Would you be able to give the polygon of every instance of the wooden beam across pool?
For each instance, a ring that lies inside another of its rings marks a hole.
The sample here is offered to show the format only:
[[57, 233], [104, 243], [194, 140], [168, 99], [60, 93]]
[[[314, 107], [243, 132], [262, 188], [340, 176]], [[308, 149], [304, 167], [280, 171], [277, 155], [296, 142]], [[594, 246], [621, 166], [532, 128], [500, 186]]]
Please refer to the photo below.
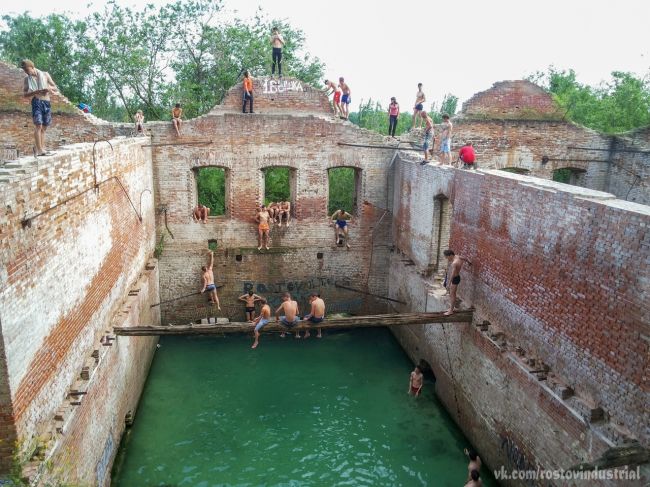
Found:
[[[473, 315], [473, 309], [459, 311], [450, 316], [445, 316], [443, 312], [433, 313], [416, 313], [386, 314], [345, 317], [328, 319], [317, 325], [309, 325], [302, 321], [290, 331], [312, 329], [316, 326], [326, 329], [340, 329], [420, 324], [459, 323], [471, 323]], [[233, 322], [222, 324], [150, 326], [114, 327], [114, 334], [122, 336], [148, 336], [171, 335], [216, 335], [232, 333], [251, 333], [254, 328], [254, 324], [243, 322]], [[287, 328], [275, 322], [273, 317], [271, 322], [263, 328], [263, 331], [287, 331]]]

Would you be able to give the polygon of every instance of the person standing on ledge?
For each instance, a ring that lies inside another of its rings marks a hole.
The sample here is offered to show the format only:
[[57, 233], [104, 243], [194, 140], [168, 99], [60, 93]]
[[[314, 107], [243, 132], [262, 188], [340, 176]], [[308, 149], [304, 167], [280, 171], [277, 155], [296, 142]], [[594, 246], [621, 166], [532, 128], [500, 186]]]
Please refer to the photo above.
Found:
[[423, 112], [424, 108], [423, 104], [426, 100], [425, 94], [422, 90], [422, 83], [418, 83], [418, 91], [416, 94], [416, 100], [414, 106], [414, 111], [412, 123], [412, 129], [414, 129], [417, 121], [418, 129], [420, 126], [420, 120], [419, 115]]
[[443, 123], [443, 127], [441, 133], [440, 151], [441, 157], [441, 163], [451, 165], [451, 141], [453, 126], [450, 120], [450, 116], [446, 113], [442, 115]]
[[459, 152], [459, 159], [463, 164], [463, 169], [475, 169], [475, 151], [471, 142], [469, 142], [461, 148]]
[[57, 88], [49, 73], [36, 69], [34, 63], [28, 59], [24, 59], [21, 63], [21, 67], [26, 74], [24, 79], [23, 94], [24, 97], [31, 97], [32, 120], [35, 128], [34, 131], [35, 151], [37, 156], [52, 155], [45, 148], [45, 131], [52, 121], [50, 95], [59, 93]]
[[[276, 318], [276, 322], [280, 322], [284, 326], [290, 329], [296, 326], [299, 322], [299, 310], [298, 303], [292, 299], [290, 293], [285, 292], [282, 297], [282, 304], [277, 309], [275, 313]], [[298, 340], [300, 337], [300, 332], [296, 331], [295, 336]], [[279, 335], [283, 338], [286, 336], [284, 331]], [[282, 316], [279, 315], [283, 312]]]
[[414, 369], [410, 374], [409, 387], [409, 394], [414, 396], [419, 397], [421, 390], [423, 386], [423, 375], [420, 368], [417, 364]]
[[269, 249], [269, 242], [270, 220], [271, 216], [264, 205], [261, 205], [260, 211], [256, 215], [255, 219], [258, 224], [258, 250], [262, 250], [263, 245], [267, 251]]
[[277, 27], [273, 27], [270, 42], [272, 46], [272, 78], [275, 74], [275, 69], [277, 64], [279, 78], [282, 78], [282, 68], [281, 64], [282, 58], [282, 49], [285, 43], [285, 42]]
[[250, 102], [250, 108], [249, 112], [254, 114], [253, 105], [253, 81], [249, 74], [248, 70], [244, 71], [243, 88], [243, 105], [242, 112], [247, 114], [246, 107], [248, 102]]
[[[323, 300], [318, 293], [312, 292], [309, 297], [309, 301], [311, 305], [311, 309], [309, 314], [303, 317], [303, 321], [308, 321], [313, 324], [317, 324], [321, 323], [324, 319], [325, 311], [325, 304]], [[322, 338], [322, 329], [319, 327], [317, 331], [317, 338]], [[308, 329], [305, 334], [304, 338], [306, 339], [310, 337], [310, 330]]]
[[138, 134], [144, 134], [144, 115], [142, 110], [138, 110], [134, 116], [135, 127], [137, 135]]
[[259, 343], [260, 330], [269, 323], [271, 315], [271, 310], [265, 298], [262, 298], [259, 300], [262, 304], [261, 312], [258, 317], [254, 322], [255, 326], [254, 331], [255, 338], [251, 348], [256, 349]]
[[245, 309], [247, 321], [251, 323], [255, 320], [255, 302], [256, 302], [262, 299], [262, 297], [258, 296], [251, 290], [249, 290], [248, 293], [243, 295], [237, 299], [245, 303]]
[[337, 84], [332, 81], [325, 80], [326, 90], [326, 97], [333, 93], [333, 102], [335, 114], [335, 117], [342, 117], [343, 115], [341, 104], [341, 90]]
[[400, 109], [395, 97], [391, 97], [391, 102], [388, 107], [389, 121], [388, 135], [395, 138], [395, 133], [399, 115]]
[[457, 289], [461, 279], [460, 272], [464, 263], [466, 263], [471, 266], [472, 264], [466, 257], [456, 256], [453, 250], [445, 250], [442, 254], [447, 258], [451, 265], [450, 270], [450, 309], [443, 314], [447, 316], [451, 315], [457, 310], [456, 307]]
[[279, 215], [278, 222], [281, 227], [283, 218], [286, 220], [286, 227], [289, 227], [291, 216], [291, 203], [288, 201], [284, 201], [279, 203], [278, 211]]
[[424, 160], [420, 164], [425, 166], [429, 162], [428, 158], [429, 154], [429, 141], [431, 138], [431, 144], [433, 148], [434, 140], [433, 121], [426, 111], [420, 111], [420, 117], [425, 120], [425, 131], [423, 140], [423, 144]]
[[351, 102], [351, 90], [345, 82], [343, 77], [339, 77], [339, 85], [342, 91], [341, 105], [342, 111], [342, 118], [347, 120], [349, 116], [349, 105]]
[[176, 103], [175, 107], [172, 110], [172, 123], [178, 137], [180, 137], [180, 130], [182, 123], [182, 109], [180, 103]]
[[217, 305], [218, 310], [221, 310], [216, 286], [214, 282], [213, 267], [214, 259], [213, 252], [209, 250], [210, 260], [209, 266], [202, 266], [203, 276], [203, 287], [200, 294], [202, 294], [207, 290], [210, 294], [210, 302]]

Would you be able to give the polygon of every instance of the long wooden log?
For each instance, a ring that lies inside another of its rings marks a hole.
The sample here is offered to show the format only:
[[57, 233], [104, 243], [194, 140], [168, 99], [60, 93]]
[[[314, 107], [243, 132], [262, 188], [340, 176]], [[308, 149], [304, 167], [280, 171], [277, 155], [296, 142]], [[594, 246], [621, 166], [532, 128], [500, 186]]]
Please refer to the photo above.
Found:
[[[472, 321], [473, 309], [456, 312], [450, 316], [445, 316], [443, 312], [435, 313], [419, 313], [387, 314], [347, 317], [328, 319], [317, 325], [301, 322], [290, 330], [293, 331], [311, 329], [318, 327], [325, 329], [342, 329], [364, 327], [374, 327], [419, 324], [448, 323], [468, 323]], [[223, 324], [205, 324], [201, 325], [114, 327], [114, 334], [122, 336], [148, 336], [171, 335], [206, 335], [234, 333], [251, 333], [254, 328], [254, 324], [243, 322], [234, 322]], [[275, 322], [273, 317], [271, 322], [264, 327], [262, 331], [287, 331], [287, 328]]]

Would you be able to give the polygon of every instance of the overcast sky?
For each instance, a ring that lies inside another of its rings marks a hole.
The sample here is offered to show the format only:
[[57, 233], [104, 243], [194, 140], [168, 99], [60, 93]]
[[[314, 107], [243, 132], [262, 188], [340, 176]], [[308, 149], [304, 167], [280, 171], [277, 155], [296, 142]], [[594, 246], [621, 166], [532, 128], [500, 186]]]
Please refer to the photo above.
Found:
[[[407, 0], [351, 0], [344, 2], [315, 2], [306, 0], [225, 0], [226, 8], [237, 10], [240, 17], [251, 17], [260, 5], [269, 17], [285, 19], [305, 32], [308, 51], [326, 63], [326, 77], [337, 78], [344, 75], [352, 90], [353, 108], [362, 99], [374, 98], [386, 106], [391, 96], [396, 96], [403, 110], [411, 110], [418, 82], [423, 82], [428, 102], [441, 100], [446, 93], [456, 94], [462, 102], [475, 93], [487, 89], [496, 81], [521, 78], [552, 65], [562, 69], [574, 68], [581, 83], [598, 84], [616, 70], [633, 72], [640, 76], [648, 76], [650, 72], [650, 0], [587, 1], [579, 0], [549, 0], [543, 1], [511, 0], [465, 0], [445, 1]], [[44, 15], [53, 12], [70, 12], [84, 16], [88, 11], [79, 0], [21, 0], [15, 9], [2, 1], [1, 13], [29, 11], [34, 15]], [[134, 5], [132, 0], [118, 0], [122, 4]], [[147, 3], [168, 3], [163, 0], [151, 0]]]

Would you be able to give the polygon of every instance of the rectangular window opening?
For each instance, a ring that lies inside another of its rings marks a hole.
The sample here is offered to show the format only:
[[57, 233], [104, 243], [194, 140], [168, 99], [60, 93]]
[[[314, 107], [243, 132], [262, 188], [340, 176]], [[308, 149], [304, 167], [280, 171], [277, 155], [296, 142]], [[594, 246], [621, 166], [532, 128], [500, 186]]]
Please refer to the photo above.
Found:
[[210, 216], [224, 216], [227, 212], [226, 198], [227, 176], [225, 169], [216, 167], [204, 167], [196, 169], [197, 194], [198, 203], [210, 208]]
[[357, 215], [358, 194], [360, 190], [360, 183], [359, 170], [351, 167], [338, 167], [329, 169], [328, 174], [329, 191], [328, 198], [328, 215], [333, 214], [336, 210], [341, 209], [353, 215]]
[[274, 167], [270, 168], [264, 169], [264, 204], [268, 206], [271, 203], [276, 203], [288, 201], [292, 203], [292, 180], [291, 169], [287, 167]]
[[209, 239], [208, 242], [208, 246], [209, 250], [213, 251], [217, 251], [218, 247], [218, 243], [216, 239]]

